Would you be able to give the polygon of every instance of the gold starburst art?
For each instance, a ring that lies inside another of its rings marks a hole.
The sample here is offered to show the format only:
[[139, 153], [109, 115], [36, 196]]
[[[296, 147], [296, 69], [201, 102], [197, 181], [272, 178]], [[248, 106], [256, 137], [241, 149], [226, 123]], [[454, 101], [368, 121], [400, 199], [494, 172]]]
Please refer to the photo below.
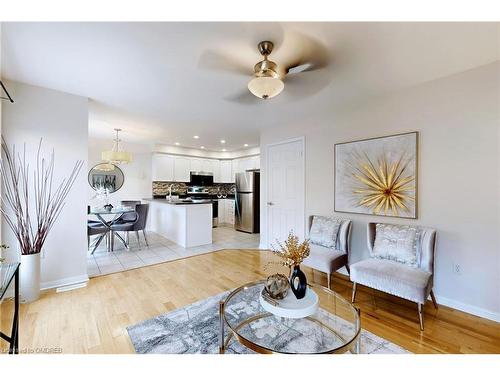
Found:
[[401, 210], [406, 213], [410, 213], [409, 203], [415, 200], [413, 193], [415, 189], [414, 185], [415, 175], [405, 173], [408, 168], [409, 161], [403, 161], [403, 156], [393, 162], [389, 162], [383, 154], [375, 165], [370, 159], [364, 154], [365, 160], [360, 162], [353, 173], [353, 177], [359, 186], [353, 190], [353, 194], [359, 197], [358, 205], [367, 207], [375, 214], [380, 214], [382, 211], [386, 216], [390, 212], [394, 216], [399, 216]]
[[343, 143], [335, 144], [335, 211], [344, 212], [410, 218], [417, 218], [417, 171], [418, 149], [418, 132], [402, 134]]

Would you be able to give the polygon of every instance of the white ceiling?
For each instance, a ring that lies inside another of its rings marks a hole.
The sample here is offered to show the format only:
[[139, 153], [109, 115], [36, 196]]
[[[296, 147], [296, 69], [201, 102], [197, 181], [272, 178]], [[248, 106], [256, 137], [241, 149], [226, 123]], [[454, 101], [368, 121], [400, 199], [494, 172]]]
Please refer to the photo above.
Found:
[[[321, 110], [326, 116], [333, 111], [369, 98], [459, 72], [498, 60], [498, 24], [494, 23], [172, 23], [2, 23], [2, 76], [8, 79], [90, 97], [90, 136], [111, 139], [114, 126], [124, 128], [122, 138], [127, 141], [170, 144], [177, 142], [184, 146], [220, 150], [224, 147], [230, 150], [241, 149], [243, 144], [258, 145], [260, 127], [304, 120]], [[301, 73], [300, 81], [286, 85], [282, 95], [267, 101], [253, 101], [248, 104], [240, 104], [227, 100], [245, 89], [255, 63], [260, 60], [256, 47], [259, 40], [270, 39], [277, 44], [271, 58], [277, 62], [296, 50], [292, 37], [294, 30], [313, 37], [326, 47], [332, 59], [328, 67], [318, 71]], [[223, 51], [248, 65], [248, 77], [234, 74], [201, 69], [199, 63], [202, 54], [212, 50]], [[310, 82], [323, 88], [317, 93], [310, 89]], [[228, 142], [220, 145], [220, 138]], [[192, 139], [199, 134], [200, 140]]]

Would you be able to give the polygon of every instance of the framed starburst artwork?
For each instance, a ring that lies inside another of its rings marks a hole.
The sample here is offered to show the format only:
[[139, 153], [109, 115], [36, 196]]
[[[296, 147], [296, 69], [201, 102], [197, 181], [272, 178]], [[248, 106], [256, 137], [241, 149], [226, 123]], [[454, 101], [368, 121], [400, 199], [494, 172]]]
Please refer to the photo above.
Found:
[[407, 133], [335, 144], [334, 150], [335, 160], [334, 187], [335, 185], [334, 208], [336, 212], [356, 213], [407, 218], [417, 218], [418, 132]]

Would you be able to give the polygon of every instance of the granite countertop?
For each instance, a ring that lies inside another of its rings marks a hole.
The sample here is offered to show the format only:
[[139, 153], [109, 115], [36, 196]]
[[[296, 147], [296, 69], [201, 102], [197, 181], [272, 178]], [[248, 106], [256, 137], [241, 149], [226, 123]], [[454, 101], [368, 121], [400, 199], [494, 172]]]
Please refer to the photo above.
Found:
[[212, 200], [206, 199], [193, 200], [175, 199], [171, 201], [167, 199], [163, 198], [145, 198], [142, 200], [153, 202], [175, 205], [184, 205], [205, 204], [212, 204]]
[[[220, 197], [220, 198], [215, 194], [209, 194], [203, 199], [210, 200], [219, 200], [228, 199], [232, 200], [236, 199], [234, 194], [229, 194], [228, 193], [226, 197]], [[146, 198], [149, 200], [161, 200], [165, 200], [167, 196], [165, 195], [159, 195], [152, 198]], [[173, 194], [172, 197], [174, 197], [180, 200], [184, 199], [190, 197], [186, 194], [181, 195]]]

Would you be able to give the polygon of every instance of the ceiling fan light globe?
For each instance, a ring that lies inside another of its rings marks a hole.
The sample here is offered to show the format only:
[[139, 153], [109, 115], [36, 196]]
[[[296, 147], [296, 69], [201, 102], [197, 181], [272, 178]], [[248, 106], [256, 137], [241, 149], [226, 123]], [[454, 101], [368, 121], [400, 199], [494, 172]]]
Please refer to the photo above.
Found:
[[248, 84], [248, 88], [251, 93], [257, 97], [263, 99], [267, 99], [272, 98], [280, 94], [284, 88], [284, 84], [282, 80], [276, 77], [269, 77], [257, 76], [252, 79]]

